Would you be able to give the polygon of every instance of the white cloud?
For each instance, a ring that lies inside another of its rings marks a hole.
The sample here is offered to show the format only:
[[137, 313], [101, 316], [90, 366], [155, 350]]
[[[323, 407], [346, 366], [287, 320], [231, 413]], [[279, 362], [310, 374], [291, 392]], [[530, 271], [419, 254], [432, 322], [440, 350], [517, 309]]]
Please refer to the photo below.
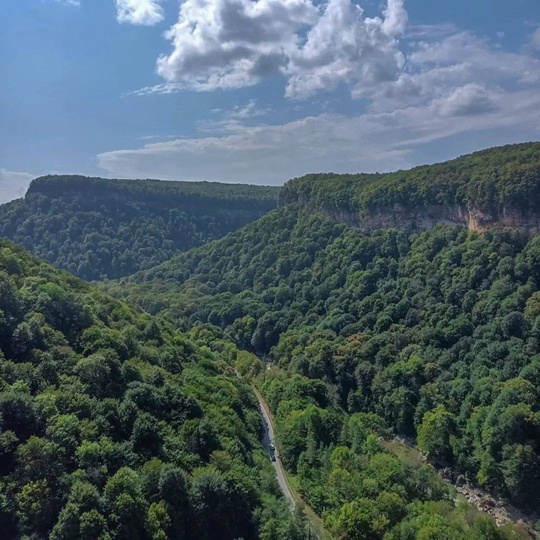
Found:
[[245, 105], [238, 105], [229, 110], [217, 109], [210, 111], [218, 117], [216, 119], [200, 121], [197, 125], [199, 132], [204, 133], [218, 134], [229, 133], [243, 129], [243, 122], [248, 120], [262, 117], [266, 115], [270, 112], [269, 108], [260, 107], [255, 99], [250, 99]]
[[[343, 83], [351, 89], [352, 97], [365, 99], [365, 112], [353, 116], [320, 114], [280, 125], [265, 125], [255, 100], [222, 114], [218, 120], [199, 124], [199, 137], [166, 141], [137, 148], [108, 152], [98, 156], [99, 165], [113, 176], [150, 177], [184, 180], [209, 180], [279, 184], [291, 177], [313, 171], [347, 172], [385, 170], [414, 165], [422, 154], [431, 160], [491, 145], [540, 138], [540, 60], [532, 52], [536, 31], [521, 52], [506, 52], [497, 44], [450, 25], [426, 26], [407, 26], [407, 16], [401, 0], [389, 0], [380, 17], [369, 18], [349, 0], [330, 0], [316, 9], [310, 0], [186, 0], [180, 10], [180, 23], [168, 33], [175, 46], [172, 55], [160, 59], [160, 66], [168, 81], [159, 88], [144, 89], [142, 93], [190, 88], [201, 90], [253, 84], [263, 76], [280, 72], [287, 77], [287, 94], [292, 97], [306, 97], [319, 90], [330, 90]], [[269, 68], [265, 73], [252, 69], [264, 60]]]
[[275, 74], [285, 61], [285, 51], [295, 45], [298, 38], [296, 33], [306, 25], [315, 22], [317, 18], [317, 10], [310, 0], [189, 0], [185, 0], [180, 7], [179, 21], [165, 35], [173, 44], [173, 52], [158, 59], [157, 72], [169, 83], [176, 83], [181, 87], [203, 90], [212, 90], [218, 88], [235, 88], [255, 84], [263, 76]]
[[54, 0], [58, 3], [60, 3], [67, 6], [80, 7], [80, 0]]
[[161, 0], [116, 0], [117, 12], [117, 20], [121, 23], [127, 23], [137, 25], [152, 26], [162, 21], [164, 17], [163, 10], [161, 6]]
[[176, 138], [176, 136], [174, 135], [170, 135], [150, 134], [152, 135], [148, 135], [139, 137], [139, 140], [146, 141], [167, 140]]
[[[477, 147], [488, 146], [503, 132], [507, 141], [512, 136], [518, 139], [537, 138], [540, 134], [540, 93], [533, 89], [493, 96], [495, 106], [479, 115], [448, 114], [442, 106], [429, 108], [422, 106], [410, 107], [388, 112], [368, 112], [359, 116], [325, 115], [309, 117], [282, 125], [243, 126], [237, 123], [231, 131], [220, 135], [177, 140], [147, 145], [139, 149], [108, 152], [98, 156], [99, 165], [111, 175], [123, 177], [155, 177], [177, 180], [208, 180], [268, 184], [279, 184], [294, 176], [321, 171], [350, 172], [384, 170], [406, 167], [414, 164], [413, 153], [427, 143], [466, 133], [475, 133]], [[464, 151], [458, 147], [457, 153]]]
[[[322, 115], [279, 126], [236, 127], [234, 131], [218, 136], [210, 136], [197, 139], [181, 139], [170, 142], [146, 145], [142, 149], [111, 152], [98, 156], [99, 165], [111, 175], [134, 177], [150, 176], [168, 179], [185, 180], [216, 180], [220, 181], [267, 184], [278, 184], [292, 176], [310, 171], [325, 170], [337, 167], [353, 170], [358, 168], [361, 157], [367, 157], [363, 152], [353, 151], [352, 146], [356, 147], [354, 136], [357, 129], [358, 120], [338, 116]], [[383, 167], [393, 162], [402, 164], [402, 152], [389, 152], [385, 155], [371, 156], [367, 165]]]
[[342, 83], [355, 83], [358, 88], [368, 89], [384, 81], [394, 80], [404, 64], [404, 57], [398, 48], [397, 37], [405, 30], [407, 19], [402, 0], [389, 0], [383, 18], [364, 18], [362, 8], [348, 0], [330, 0], [316, 24], [311, 28], [303, 45], [290, 53], [290, 60], [286, 70], [289, 80], [286, 92], [289, 97], [307, 97], [317, 90], [332, 90]]
[[169, 92], [185, 88], [201, 91], [249, 86], [258, 83], [262, 78], [283, 73], [290, 79], [286, 94], [294, 97], [307, 96], [320, 89], [331, 89], [341, 82], [352, 82], [369, 85], [393, 77], [403, 63], [403, 56], [397, 47], [397, 39], [406, 27], [407, 15], [403, 7], [403, 0], [389, 0], [382, 17], [366, 18], [361, 8], [350, 0], [330, 0], [324, 5], [316, 4], [310, 0], [185, 0], [180, 7], [179, 20], [165, 35], [173, 44], [172, 53], [159, 57], [156, 70], [167, 82], [157, 87], [144, 89], [138, 93]]
[[399, 36], [405, 31], [408, 21], [408, 16], [404, 6], [404, 0], [388, 0], [387, 7], [383, 12], [384, 18], [382, 22], [382, 30], [386, 35], [395, 36]]
[[530, 36], [528, 42], [528, 48], [533, 51], [540, 51], [540, 28], [537, 28]]
[[257, 117], [265, 115], [269, 109], [261, 108], [257, 105], [257, 99], [251, 99], [244, 105], [240, 105], [236, 106], [230, 111], [226, 114], [226, 118], [230, 119], [241, 120]]
[[520, 87], [531, 88], [540, 86], [540, 60], [523, 53], [505, 52], [496, 46], [469, 33], [446, 27], [437, 28], [412, 28], [411, 33], [414, 37], [404, 70], [394, 80], [381, 83], [368, 94], [363, 89], [353, 88], [354, 97], [369, 97], [374, 110], [389, 110], [409, 106], [428, 105], [434, 100], [445, 100], [455, 93], [454, 100], [475, 99], [477, 107], [472, 107], [469, 113], [478, 112], [480, 93], [484, 94], [483, 106], [489, 107], [490, 94], [499, 92], [510, 91]]
[[157, 60], [157, 72], [166, 81], [162, 84], [141, 89], [131, 93], [137, 95], [176, 92], [182, 90], [208, 91], [252, 86], [264, 78], [282, 74], [286, 79], [286, 96], [293, 98], [306, 98], [321, 90], [331, 91], [344, 84], [348, 86], [354, 98], [368, 98], [380, 106], [384, 104], [383, 93], [387, 98], [408, 96], [411, 105], [441, 97], [450, 90], [474, 83], [481, 86], [513, 82], [535, 84], [539, 81], [538, 60], [530, 53], [540, 49], [540, 29], [531, 34], [522, 53], [505, 52], [498, 45], [457, 29], [449, 24], [408, 27], [408, 19], [403, 0], [387, 0], [380, 17], [366, 17], [361, 7], [352, 0], [327, 0], [326, 4], [312, 0], [185, 0], [180, 7], [179, 20], [165, 35], [172, 43], [172, 51]]
[[453, 90], [445, 97], [434, 101], [433, 105], [439, 108], [439, 111], [442, 116], [469, 116], [486, 113], [496, 109], [495, 96], [484, 87], [474, 83], [470, 83]]
[[184, 88], [182, 84], [167, 83], [163, 84], [145, 87], [132, 91], [126, 92], [123, 97], [136, 96], [148, 96], [157, 94], [164, 95], [176, 93]]
[[17, 198], [23, 197], [31, 181], [34, 177], [33, 175], [23, 172], [15, 172], [0, 168], [0, 204], [10, 201]]

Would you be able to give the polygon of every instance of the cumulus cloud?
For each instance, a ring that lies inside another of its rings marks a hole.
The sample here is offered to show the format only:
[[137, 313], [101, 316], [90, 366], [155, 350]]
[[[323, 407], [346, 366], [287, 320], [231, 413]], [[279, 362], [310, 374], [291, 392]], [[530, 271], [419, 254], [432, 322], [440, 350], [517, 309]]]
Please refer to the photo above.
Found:
[[179, 20], [166, 34], [173, 47], [172, 53], [159, 57], [156, 70], [167, 82], [155, 89], [145, 89], [143, 93], [158, 91], [167, 92], [186, 88], [200, 91], [251, 86], [263, 78], [283, 72], [289, 79], [287, 94], [292, 97], [307, 96], [320, 89], [331, 89], [341, 82], [352, 82], [369, 85], [393, 77], [403, 63], [403, 56], [397, 46], [397, 39], [405, 30], [407, 19], [402, 0], [389, 0], [381, 17], [367, 18], [360, 7], [349, 0], [330, 0], [321, 6], [309, 0], [185, 0], [180, 7]]
[[[540, 60], [525, 53], [506, 52], [473, 34], [448, 27], [430, 28], [411, 28], [414, 39], [406, 59], [406, 67], [394, 80], [383, 82], [373, 89], [369, 95], [371, 108], [378, 111], [391, 110], [402, 107], [423, 105], [428, 106], [433, 102], [441, 103], [448, 99], [448, 114], [452, 113], [452, 102], [455, 106], [467, 100], [475, 102], [469, 104], [470, 109], [462, 112], [472, 114], [491, 107], [495, 94], [521, 87], [525, 88], [538, 87], [540, 83]], [[365, 93], [353, 88], [353, 93], [358, 97], [366, 97]]]
[[348, 0], [330, 0], [316, 24], [309, 30], [306, 41], [300, 48], [291, 51], [289, 63], [286, 69], [289, 80], [286, 93], [291, 97], [307, 97], [317, 90], [332, 90], [341, 83], [356, 83], [357, 87], [368, 89], [384, 81], [393, 80], [404, 65], [404, 57], [397, 47], [398, 43], [395, 38], [404, 31], [408, 19], [401, 0], [389, 0], [387, 8], [384, 13], [384, 18], [364, 18], [362, 8]]
[[296, 32], [306, 25], [316, 21], [318, 11], [309, 0], [191, 0], [186, 0], [181, 6], [178, 22], [165, 35], [173, 43], [173, 52], [158, 59], [157, 71], [168, 83], [177, 83], [184, 87], [199, 90], [212, 90], [218, 88], [235, 88], [255, 84], [262, 76], [275, 74], [285, 62], [285, 51], [295, 46], [298, 37]]
[[408, 22], [408, 16], [404, 6], [403, 0], [388, 0], [387, 6], [383, 13], [384, 17], [382, 24], [382, 30], [386, 35], [397, 36], [401, 35], [404, 31]]
[[[168, 34], [174, 45], [172, 55], [160, 59], [161, 72], [169, 81], [159, 89], [147, 89], [143, 92], [174, 91], [179, 88], [205, 90], [253, 84], [264, 76], [280, 73], [286, 77], [286, 92], [289, 97], [306, 97], [319, 90], [330, 90], [345, 84], [355, 98], [363, 98], [361, 115], [318, 114], [280, 125], [269, 125], [254, 101], [221, 113], [218, 120], [200, 124], [198, 137], [166, 141], [137, 148], [108, 152], [98, 156], [99, 165], [113, 176], [154, 177], [183, 180], [195, 179], [279, 184], [291, 177], [313, 171], [355, 172], [393, 169], [416, 164], [426, 145], [430, 145], [429, 159], [445, 159], [472, 149], [461, 140], [474, 141], [473, 148], [540, 138], [540, 60], [532, 51], [533, 35], [520, 52], [503, 51], [498, 44], [450, 25], [410, 26], [401, 0], [389, 0], [380, 17], [367, 18], [361, 8], [347, 0], [331, 0], [317, 7], [308, 0], [185, 0], [181, 7], [179, 25]], [[453, 151], [444, 155], [445, 144], [438, 144], [439, 154], [433, 154], [434, 143], [451, 138]], [[262, 63], [267, 69], [259, 72], [253, 67]]]
[[388, 103], [404, 97], [412, 107], [420, 102], [443, 98], [450, 88], [458, 88], [472, 83], [487, 87], [491, 85], [521, 83], [537, 84], [539, 80], [538, 60], [532, 52], [540, 50], [540, 29], [531, 34], [522, 53], [504, 51], [498, 46], [467, 32], [462, 32], [450, 24], [442, 25], [409, 26], [403, 0], [387, 0], [380, 16], [367, 17], [360, 5], [351, 0], [328, 0], [324, 3], [307, 0], [185, 0], [180, 6], [178, 22], [165, 34], [172, 44], [172, 51], [157, 60], [157, 72], [166, 81], [162, 84], [138, 90], [132, 93], [139, 95], [176, 92], [182, 90], [207, 91], [245, 87], [256, 84], [266, 77], [281, 75], [286, 78], [286, 95], [291, 98], [306, 98], [321, 90], [330, 91], [346, 84], [354, 98], [367, 98], [377, 106], [383, 106], [386, 98]]
[[10, 171], [0, 167], [0, 203], [4, 203], [17, 198], [23, 197], [31, 181], [34, 177], [33, 175], [23, 172]]
[[163, 10], [161, 4], [161, 0], [116, 0], [117, 12], [117, 20], [121, 23], [127, 23], [137, 25], [152, 26], [162, 21], [164, 17]]

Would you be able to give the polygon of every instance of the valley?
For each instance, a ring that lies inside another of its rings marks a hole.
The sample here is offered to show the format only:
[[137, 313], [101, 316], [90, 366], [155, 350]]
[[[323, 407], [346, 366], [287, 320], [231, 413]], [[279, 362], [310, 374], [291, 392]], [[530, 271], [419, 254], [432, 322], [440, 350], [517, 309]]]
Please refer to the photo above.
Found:
[[540, 0], [118, 0], [0, 0], [0, 540], [540, 540]]
[[[291, 180], [281, 190], [200, 183], [173, 186], [169, 183], [58, 177], [36, 179], [25, 198], [0, 207], [0, 231], [54, 264], [57, 269], [7, 240], [0, 247], [0, 453], [0, 519], [7, 538], [108, 538], [235, 540], [379, 539], [504, 540], [530, 538], [536, 526], [494, 519], [457, 496], [434, 469], [452, 469], [472, 486], [533, 517], [540, 503], [536, 487], [540, 477], [540, 241], [533, 223], [540, 192], [540, 144], [534, 143], [487, 150], [446, 163], [383, 175], [315, 175]], [[396, 442], [400, 437], [415, 444], [425, 458]], [[273, 360], [271, 369], [260, 358]]]

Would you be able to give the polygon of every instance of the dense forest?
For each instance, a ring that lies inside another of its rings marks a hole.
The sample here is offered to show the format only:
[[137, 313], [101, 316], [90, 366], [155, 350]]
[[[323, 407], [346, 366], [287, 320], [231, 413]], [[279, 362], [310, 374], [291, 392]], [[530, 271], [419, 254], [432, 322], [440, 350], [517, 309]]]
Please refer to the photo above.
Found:
[[165, 324], [104, 295], [91, 286], [30, 256], [20, 246], [0, 241], [0, 537], [7, 540], [16, 538], [64, 540], [87, 539], [161, 540], [166, 539], [222, 539], [303, 540], [304, 524], [294, 518], [281, 496], [268, 459], [259, 441], [261, 423], [256, 401], [248, 385], [235, 375], [232, 367], [241, 353], [209, 328], [201, 326], [186, 334], [171, 331]]
[[456, 206], [465, 211], [478, 211], [487, 215], [488, 220], [496, 221], [512, 210], [519, 212], [525, 219], [529, 213], [540, 219], [538, 204], [540, 197], [540, 143], [526, 143], [484, 150], [440, 164], [419, 167], [406, 171], [400, 171], [388, 174], [313, 174], [294, 179], [286, 183], [280, 195], [281, 203], [299, 203], [312, 209], [323, 210], [333, 215], [354, 214], [359, 221], [366, 220], [369, 229], [369, 219], [375, 219], [378, 213], [391, 214], [397, 211], [418, 213], [425, 209], [435, 207], [437, 212], [447, 213]]
[[153, 266], [170, 258], [179, 251], [186, 250], [222, 236], [256, 219], [276, 207], [279, 188], [202, 182], [170, 182], [151, 180], [111, 180], [73, 176], [50, 176], [36, 179], [31, 184], [25, 198], [0, 206], [0, 235], [20, 244], [37, 256], [86, 280], [121, 277]]
[[471, 233], [460, 227], [441, 226], [417, 235], [388, 229], [369, 236], [323, 217], [285, 207], [205, 248], [200, 248], [118, 286], [110, 285], [110, 289], [189, 328], [199, 320], [221, 326], [239, 346], [263, 354], [271, 354], [282, 368], [324, 382], [330, 390], [332, 402], [351, 413], [378, 413], [395, 432], [414, 438], [435, 463], [454, 465], [480, 484], [497, 490], [519, 507], [538, 508], [537, 482], [540, 478], [540, 402], [537, 389], [540, 383], [540, 293], [537, 289], [540, 263], [540, 237], [531, 239], [514, 232]]
[[[105, 286], [107, 290], [188, 329], [202, 323], [218, 326], [241, 348], [272, 357], [280, 368], [272, 381], [258, 381], [280, 420], [279, 443], [286, 463], [298, 477], [307, 500], [322, 514], [338, 538], [357, 538], [350, 532], [344, 534], [340, 520], [366, 513], [376, 522], [379, 510], [368, 503], [385, 491], [383, 481], [374, 481], [369, 470], [369, 451], [379, 454], [379, 448], [365, 449], [368, 434], [392, 433], [408, 437], [437, 466], [450, 466], [474, 483], [533, 513], [540, 507], [540, 393], [540, 238], [517, 231], [495, 229], [481, 234], [456, 226], [440, 225], [421, 233], [387, 228], [368, 234], [291, 203], [222, 239], [179, 256], [151, 270]], [[397, 533], [391, 523], [358, 538], [418, 538], [415, 524], [404, 525]], [[423, 498], [404, 481], [415, 477], [408, 471], [400, 473], [401, 504]], [[486, 167], [507, 150], [474, 154], [475, 171], [483, 169], [479, 159], [486, 156]], [[473, 538], [462, 530], [422, 538]], [[346, 432], [352, 422], [363, 434], [360, 442]], [[345, 464], [332, 474], [336, 449]], [[445, 511], [431, 504], [423, 510], [441, 516]], [[359, 489], [348, 489], [343, 474]], [[504, 189], [503, 173], [498, 189]]]
[[517, 540], [531, 537], [523, 526], [500, 526], [458, 497], [433, 468], [446, 468], [535, 517], [540, 503], [540, 238], [523, 229], [493, 227], [481, 233], [443, 222], [426, 231], [397, 227], [368, 232], [338, 219], [351, 211], [363, 216], [387, 206], [457, 205], [466, 208], [519, 208], [524, 215], [534, 213], [540, 201], [540, 144], [527, 144], [489, 150], [443, 164], [386, 175], [314, 175], [290, 181], [283, 189], [277, 209], [277, 189], [213, 184], [50, 177], [34, 181], [25, 199], [0, 207], [0, 226], [41, 256], [90, 280], [136, 274], [92, 285], [40, 261], [7, 240], [0, 241], [0, 526], [5, 538], [95, 539], [312, 540], [302, 510], [291, 513], [260, 440], [263, 426], [251, 384], [262, 392], [274, 415], [279, 457], [290, 474], [290, 481], [336, 540]]
[[279, 445], [282, 458], [292, 473], [303, 497], [322, 517], [333, 538], [344, 540], [360, 539], [409, 540], [505, 540], [530, 538], [526, 530], [507, 524], [497, 529], [495, 521], [476, 511], [463, 500], [459, 500], [431, 467], [426, 465], [417, 453], [392, 439], [390, 427], [379, 414], [358, 412], [348, 415], [340, 408], [334, 405], [325, 385], [319, 380], [310, 379], [281, 370], [273, 370], [258, 377], [258, 383], [272, 405], [278, 422]]

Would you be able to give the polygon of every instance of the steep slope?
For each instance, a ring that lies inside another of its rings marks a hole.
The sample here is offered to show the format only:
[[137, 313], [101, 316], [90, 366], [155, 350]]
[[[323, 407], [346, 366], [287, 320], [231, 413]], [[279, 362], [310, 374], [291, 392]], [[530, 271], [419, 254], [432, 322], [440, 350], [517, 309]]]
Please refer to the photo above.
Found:
[[[415, 439], [434, 464], [448, 466], [516, 505], [532, 511], [539, 507], [540, 455], [540, 237], [530, 237], [530, 230], [520, 231], [494, 229], [481, 233], [442, 223], [420, 234], [402, 229], [379, 229], [370, 234], [336, 221], [325, 212], [314, 212], [307, 201], [295, 202], [222, 239], [179, 256], [159, 267], [107, 286], [110, 291], [188, 328], [201, 321], [221, 326], [239, 346], [274, 357], [281, 368], [304, 377], [289, 387], [282, 378], [267, 377], [262, 384], [280, 419], [285, 440], [281, 442], [286, 463], [299, 474], [310, 504], [322, 512], [336, 503], [325, 483], [334, 481], [328, 477], [328, 449], [340, 441], [332, 411], [315, 413], [309, 406], [325, 409], [337, 406], [349, 415], [376, 415], [377, 420], [362, 418], [364, 436], [375, 424]], [[510, 187], [502, 181], [495, 191]], [[327, 186], [328, 200], [334, 192]], [[489, 163], [491, 153], [482, 154]], [[304, 421], [298, 416], [306, 408]]]
[[[206, 247], [200, 248], [118, 286], [115, 292], [188, 328], [198, 320], [222, 326], [237, 344], [263, 354], [271, 353], [282, 366], [312, 378], [321, 378], [333, 387], [335, 401], [350, 412], [367, 411], [379, 413], [398, 432], [414, 437], [422, 425], [425, 414], [441, 405], [450, 414], [452, 429], [431, 453], [434, 460], [457, 465], [486, 485], [497, 487], [517, 504], [537, 504], [530, 475], [540, 478], [540, 448], [538, 378], [539, 355], [540, 241], [512, 232], [470, 234], [464, 228], [440, 226], [418, 235], [387, 229], [368, 235], [325, 218], [287, 207], [271, 214], [248, 227]], [[529, 462], [522, 477], [517, 455], [524, 451]]]
[[255, 399], [247, 385], [237, 378], [231, 366], [239, 351], [210, 330], [200, 326], [188, 335], [173, 332], [161, 321], [136, 312], [72, 276], [35, 259], [17, 245], [0, 240], [0, 528], [2, 538], [101, 539], [154, 539], [159, 538], [223, 540], [264, 538], [269, 526], [274, 532], [273, 538], [303, 540], [303, 532], [290, 516], [286, 502], [280, 496], [268, 459], [258, 440], [261, 422]]
[[278, 188], [201, 182], [195, 183], [180, 182], [113, 180], [72, 176], [50, 176], [36, 179], [31, 184], [25, 198], [0, 206], [0, 235], [19, 243], [39, 257], [86, 280], [121, 277], [153, 266], [170, 258], [179, 251], [185, 250], [222, 236], [258, 218], [275, 207], [277, 203]]
[[380, 228], [397, 227], [419, 230], [426, 230], [438, 223], [465, 225], [470, 230], [482, 231], [494, 225], [540, 233], [540, 143], [526, 143], [489, 149], [440, 164], [418, 167], [411, 170], [385, 174], [336, 175], [332, 174], [310, 175], [292, 180], [286, 184], [280, 195], [280, 204], [297, 203], [313, 210], [322, 211], [341, 222], [358, 227], [367, 232]]

